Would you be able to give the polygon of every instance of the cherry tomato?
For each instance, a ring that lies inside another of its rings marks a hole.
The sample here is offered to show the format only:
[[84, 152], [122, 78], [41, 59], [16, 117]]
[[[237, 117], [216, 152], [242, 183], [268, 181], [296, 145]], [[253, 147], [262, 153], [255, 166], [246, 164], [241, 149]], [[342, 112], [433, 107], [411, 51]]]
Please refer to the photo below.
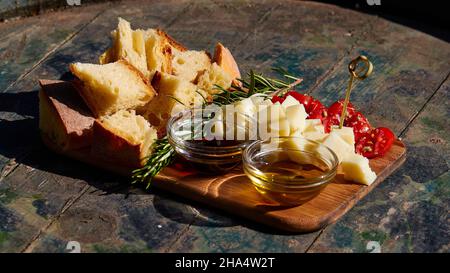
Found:
[[271, 100], [273, 104], [274, 103], [278, 103], [276, 102], [283, 103], [285, 99], [284, 97], [274, 96], [273, 96]]
[[322, 121], [322, 122], [324, 126], [325, 133], [329, 133], [331, 130], [332, 126], [338, 126], [340, 123], [340, 119], [334, 115], [330, 116], [329, 113], [328, 114], [327, 118]]
[[352, 127], [354, 132], [356, 142], [364, 133], [371, 131], [371, 126], [369, 122], [365, 116], [360, 112], [355, 112], [352, 116], [345, 119], [344, 122], [344, 126], [351, 127]]
[[323, 122], [322, 123], [326, 120], [328, 115], [327, 110], [327, 108], [323, 106], [320, 102], [316, 101], [319, 103], [315, 103], [311, 108], [312, 108], [310, 112], [307, 111], [308, 115], [308, 119], [319, 119]]
[[365, 133], [360, 137], [355, 146], [356, 152], [368, 158], [372, 158], [384, 155], [391, 147], [395, 139], [393, 132], [389, 129], [384, 127], [380, 127]]
[[[331, 105], [328, 109], [328, 115], [329, 117], [333, 116], [333, 118], [337, 118], [340, 122], [340, 118], [342, 113], [344, 101], [342, 98], [341, 100], [337, 101]], [[346, 118], [350, 118], [354, 115], [356, 111], [354, 106], [353, 106], [351, 102], [350, 101], [347, 105]]]

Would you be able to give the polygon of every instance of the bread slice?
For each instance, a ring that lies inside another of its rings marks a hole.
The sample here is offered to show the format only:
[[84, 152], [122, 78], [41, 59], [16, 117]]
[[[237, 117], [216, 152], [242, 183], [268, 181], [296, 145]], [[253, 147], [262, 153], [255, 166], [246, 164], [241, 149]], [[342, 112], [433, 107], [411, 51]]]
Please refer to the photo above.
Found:
[[157, 138], [156, 130], [141, 116], [137, 115], [134, 110], [120, 110], [112, 115], [103, 117], [99, 119], [95, 120], [93, 128], [93, 142], [91, 151], [94, 156], [102, 158], [117, 165], [126, 166], [137, 168], [141, 167], [145, 164], [145, 160], [151, 152], [151, 148], [152, 144]]
[[199, 88], [206, 91], [209, 95], [216, 94], [222, 92], [222, 91], [216, 87], [219, 86], [226, 90], [230, 88], [232, 81], [232, 77], [221, 67], [217, 63], [213, 63], [208, 69], [199, 74], [197, 80], [197, 84]]
[[71, 82], [55, 80], [38, 80], [41, 87], [39, 94], [39, 126], [42, 137], [49, 141], [63, 151], [78, 149], [89, 146], [92, 141], [92, 127], [95, 119], [93, 117], [91, 112], [84, 102]]
[[96, 117], [112, 114], [120, 110], [129, 109], [135, 109], [146, 104], [155, 96], [156, 92], [146, 79], [140, 72], [127, 62], [122, 59], [116, 62], [102, 65], [93, 64], [75, 63], [70, 65], [70, 69], [83, 83], [83, 88], [80, 89], [80, 93], [83, 98]]
[[197, 92], [197, 86], [188, 81], [176, 76], [170, 75], [171, 74], [157, 72], [153, 79], [152, 84], [158, 92], [158, 96], [147, 105], [145, 107], [144, 117], [154, 126], [158, 128], [158, 130], [163, 129], [166, 125], [169, 117], [181, 111], [194, 107], [194, 103], [200, 103], [199, 95]]
[[200, 72], [206, 70], [210, 67], [211, 63], [211, 59], [209, 55], [206, 51], [199, 51], [189, 50], [187, 51], [176, 51], [173, 53], [172, 66], [173, 69], [172, 74], [179, 77], [191, 82], [195, 80]]
[[217, 63], [221, 68], [230, 75], [233, 80], [233, 83], [240, 86], [240, 82], [236, 79], [240, 79], [241, 77], [240, 71], [236, 62], [234, 58], [228, 48], [224, 47], [221, 43], [217, 43], [216, 47], [215, 48], [215, 52], [213, 61]]
[[151, 75], [147, 68], [147, 65], [144, 36], [145, 32], [141, 30], [132, 30], [129, 22], [119, 17], [119, 20], [117, 30], [112, 32], [113, 40], [113, 46], [99, 57], [99, 64], [106, 64], [122, 59], [126, 60], [128, 62], [141, 72], [147, 78]]

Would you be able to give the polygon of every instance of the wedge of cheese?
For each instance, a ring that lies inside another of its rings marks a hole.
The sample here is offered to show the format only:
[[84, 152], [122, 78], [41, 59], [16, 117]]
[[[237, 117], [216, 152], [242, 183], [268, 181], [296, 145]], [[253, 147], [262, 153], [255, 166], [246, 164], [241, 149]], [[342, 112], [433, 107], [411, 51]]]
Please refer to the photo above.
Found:
[[372, 184], [376, 179], [376, 173], [372, 171], [369, 165], [369, 160], [363, 156], [358, 154], [348, 154], [344, 159], [341, 164], [341, 168], [345, 179], [348, 180], [363, 184], [368, 185]]
[[337, 155], [339, 162], [341, 162], [349, 155], [354, 154], [354, 147], [346, 142], [343, 138], [341, 138], [339, 134], [335, 132], [332, 131], [322, 142], [323, 144], [332, 150]]
[[285, 109], [291, 106], [297, 105], [301, 105], [295, 98], [289, 95], [289, 96], [286, 97], [282, 104], [282, 105]]
[[345, 141], [350, 145], [354, 147], [355, 143], [355, 139], [353, 129], [352, 127], [342, 127], [340, 130], [338, 127], [334, 127], [333, 126], [332, 131], [336, 133]]

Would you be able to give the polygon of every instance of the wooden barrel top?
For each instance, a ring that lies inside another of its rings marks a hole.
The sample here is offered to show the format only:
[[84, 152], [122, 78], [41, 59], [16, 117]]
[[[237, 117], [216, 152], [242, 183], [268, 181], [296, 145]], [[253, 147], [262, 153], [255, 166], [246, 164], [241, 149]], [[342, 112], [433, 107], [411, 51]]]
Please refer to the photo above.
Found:
[[[447, 252], [450, 243], [448, 213], [449, 209], [450, 119], [450, 44], [430, 35], [376, 16], [317, 2], [289, 1], [238, 1], [194, 0], [140, 1], [91, 4], [85, 3], [80, 6], [0, 23], [0, 171], [0, 252], [65, 252], [68, 241], [79, 241], [83, 252], [181, 252], [365, 252], [368, 241], [379, 241], [382, 252]], [[37, 82], [39, 78], [59, 79], [65, 77], [68, 63], [75, 61], [94, 62], [97, 56], [108, 47], [110, 42], [108, 33], [115, 28], [118, 15], [128, 20], [137, 28], [160, 27], [191, 48], [212, 50], [216, 41], [220, 41], [231, 49], [244, 72], [254, 69], [269, 74], [271, 66], [281, 66], [304, 78], [300, 91], [309, 93], [328, 104], [343, 96], [348, 77], [346, 67], [350, 59], [360, 54], [368, 55], [376, 68], [372, 76], [356, 87], [351, 101], [367, 115], [374, 125], [390, 127], [407, 144], [408, 152], [405, 164], [336, 223], [316, 232], [305, 234], [285, 234], [162, 192], [147, 192], [129, 185], [126, 180], [52, 153], [40, 142], [37, 120], [38, 111]]]

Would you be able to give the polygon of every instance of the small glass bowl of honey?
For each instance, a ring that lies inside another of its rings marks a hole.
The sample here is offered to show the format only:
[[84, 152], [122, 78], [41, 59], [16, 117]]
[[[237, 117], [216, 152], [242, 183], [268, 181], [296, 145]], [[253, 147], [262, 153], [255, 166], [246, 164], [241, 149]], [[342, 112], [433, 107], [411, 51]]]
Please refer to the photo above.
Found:
[[243, 153], [243, 167], [244, 171], [251, 181], [258, 192], [267, 200], [276, 205], [283, 206], [295, 206], [300, 205], [316, 197], [335, 177], [338, 165], [338, 159], [335, 153], [330, 149], [324, 145], [318, 142], [299, 137], [274, 137], [267, 140], [258, 140], [248, 146]]
[[[248, 129], [245, 125], [251, 120], [245, 120], [239, 124], [219, 118], [205, 116], [204, 109], [198, 108], [184, 111], [168, 119], [167, 132], [169, 142], [177, 153], [180, 156], [189, 162], [197, 170], [208, 173], [223, 173], [228, 171], [241, 164], [242, 160], [242, 153], [247, 146], [252, 142], [245, 134]], [[240, 138], [236, 137], [239, 132], [245, 135]], [[220, 130], [214, 127], [220, 125]], [[245, 117], [247, 119], [251, 117]], [[221, 133], [216, 132], [221, 131]]]

